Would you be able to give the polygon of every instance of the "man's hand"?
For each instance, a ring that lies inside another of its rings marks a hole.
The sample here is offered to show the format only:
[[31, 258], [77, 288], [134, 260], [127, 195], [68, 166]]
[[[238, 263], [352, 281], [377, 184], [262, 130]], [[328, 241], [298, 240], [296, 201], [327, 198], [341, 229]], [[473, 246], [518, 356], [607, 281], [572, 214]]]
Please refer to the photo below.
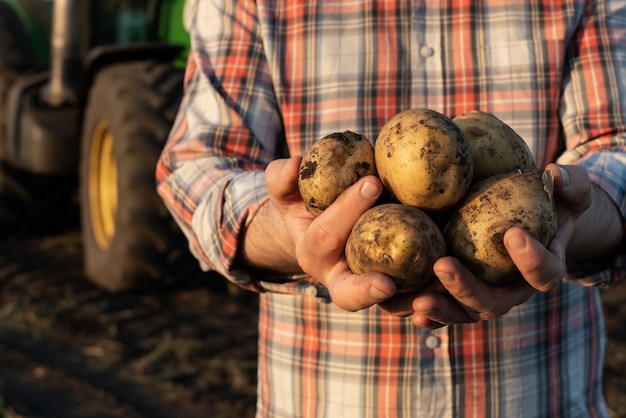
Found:
[[435, 328], [448, 324], [473, 322], [496, 318], [529, 299], [537, 291], [546, 292], [559, 284], [565, 276], [565, 254], [578, 218], [591, 206], [591, 185], [589, 177], [584, 169], [574, 166], [560, 167], [552, 163], [546, 168], [553, 171], [555, 179], [555, 194], [558, 201], [559, 226], [555, 237], [547, 249], [522, 228], [511, 228], [504, 234], [504, 244], [512, 259], [522, 275], [523, 279], [513, 279], [511, 284], [504, 286], [491, 286], [469, 272], [457, 259], [450, 257], [441, 258], [434, 264], [434, 271], [445, 291], [429, 291], [414, 297], [411, 304], [413, 324], [421, 327]]
[[392, 280], [384, 274], [372, 273], [357, 276], [351, 272], [346, 261], [344, 253], [345, 245], [353, 225], [364, 212], [372, 207], [382, 192], [382, 185], [379, 179], [373, 176], [364, 177], [344, 192], [332, 205], [316, 218], [307, 212], [298, 190], [297, 181], [300, 157], [273, 161], [266, 169], [266, 181], [270, 194], [270, 205], [278, 211], [295, 252], [296, 260], [303, 271], [318, 280], [327, 287], [334, 303], [344, 310], [355, 311], [369, 307], [386, 299], [393, 295], [396, 289]]
[[[582, 245], [571, 236], [583, 236], [577, 230], [589, 231], [589, 222], [597, 223], [597, 217], [606, 212], [611, 204], [602, 191], [594, 190], [585, 169], [575, 166], [548, 165], [547, 169], [554, 171], [555, 195], [558, 201], [559, 226], [555, 237], [547, 249], [522, 228], [512, 228], [504, 234], [504, 244], [521, 274], [509, 284], [502, 286], [492, 286], [475, 276], [454, 257], [443, 257], [434, 264], [434, 271], [439, 280], [417, 293], [395, 295], [396, 288], [390, 277], [375, 272], [357, 276], [351, 273], [344, 255], [344, 247], [353, 225], [364, 212], [373, 206], [382, 191], [381, 181], [373, 176], [364, 177], [344, 192], [324, 213], [315, 218], [306, 211], [297, 188], [297, 180], [300, 157], [276, 160], [266, 169], [266, 180], [270, 193], [269, 211], [276, 212], [285, 231], [292, 256], [304, 272], [314, 277], [327, 287], [335, 304], [348, 311], [356, 311], [377, 304], [394, 316], [410, 316], [416, 327], [435, 328], [449, 324], [475, 322], [499, 317], [514, 307], [526, 301], [537, 291], [546, 292], [558, 285], [565, 276], [566, 251]], [[604, 251], [601, 230], [594, 241]], [[620, 218], [611, 212], [606, 218], [613, 223]]]

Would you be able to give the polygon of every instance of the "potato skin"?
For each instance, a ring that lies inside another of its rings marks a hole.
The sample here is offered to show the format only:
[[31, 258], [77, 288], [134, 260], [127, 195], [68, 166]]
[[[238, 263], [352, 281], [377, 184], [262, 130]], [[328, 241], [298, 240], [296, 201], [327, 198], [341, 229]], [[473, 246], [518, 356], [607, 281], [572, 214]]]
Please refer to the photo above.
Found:
[[498, 173], [520, 169], [529, 169], [535, 167], [534, 157], [525, 141], [508, 125], [494, 115], [483, 111], [472, 111], [452, 118], [453, 122], [465, 133], [471, 151], [474, 168], [473, 182], [477, 182]]
[[385, 187], [403, 204], [414, 206], [427, 211], [447, 209], [457, 203], [468, 189], [472, 179], [474, 168], [468, 143], [463, 132], [447, 116], [430, 109], [408, 109], [393, 116], [382, 128], [375, 143], [375, 155], [378, 173]]
[[332, 133], [320, 139], [313, 144], [304, 155], [300, 165], [298, 179], [298, 186], [300, 194], [308, 211], [315, 216], [319, 216], [325, 209], [333, 203], [340, 194], [362, 177], [369, 175], [377, 175], [373, 146], [365, 136], [349, 131], [337, 133]]
[[347, 261], [353, 273], [360, 274], [371, 272], [378, 272], [390, 275], [396, 284], [398, 293], [405, 293], [417, 290], [436, 279], [432, 268], [435, 261], [446, 254], [446, 247], [443, 235], [439, 229], [426, 213], [417, 208], [397, 203], [389, 203], [374, 207], [363, 214], [355, 224], [346, 244], [345, 252]]
[[444, 231], [449, 255], [455, 256], [471, 271], [477, 276], [494, 285], [505, 284], [519, 276], [519, 272], [509, 256], [503, 242], [504, 232], [514, 226], [525, 228], [546, 247], [554, 237], [557, 229], [557, 212], [550, 182], [544, 183], [544, 178], [550, 177], [536, 168], [497, 174], [474, 184], [465, 197], [452, 212], [449, 222]]

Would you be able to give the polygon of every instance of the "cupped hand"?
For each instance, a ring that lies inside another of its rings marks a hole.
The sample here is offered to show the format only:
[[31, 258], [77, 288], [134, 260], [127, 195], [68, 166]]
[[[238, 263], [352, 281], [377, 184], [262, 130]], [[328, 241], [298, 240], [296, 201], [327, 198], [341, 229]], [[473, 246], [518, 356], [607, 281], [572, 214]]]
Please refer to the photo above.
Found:
[[297, 182], [300, 157], [273, 161], [266, 169], [266, 181], [270, 194], [270, 202], [281, 215], [285, 227], [294, 247], [297, 261], [303, 271], [318, 280], [326, 286], [334, 303], [341, 308], [348, 311], [355, 311], [369, 307], [392, 296], [396, 292], [395, 283], [385, 274], [372, 273], [356, 275], [351, 272], [344, 255], [344, 248], [352, 227], [361, 215], [375, 204], [382, 191], [382, 185], [379, 179], [374, 176], [365, 176], [341, 194], [337, 200], [319, 216], [315, 218], [306, 209], [299, 193]]
[[526, 301], [537, 291], [546, 292], [558, 285], [565, 276], [565, 252], [575, 227], [576, 220], [589, 208], [591, 201], [591, 185], [589, 177], [584, 169], [576, 166], [559, 166], [551, 164], [545, 169], [553, 171], [555, 182], [555, 194], [558, 204], [558, 227], [556, 235], [547, 248], [535, 239], [526, 231], [520, 228], [511, 228], [504, 234], [504, 245], [521, 274], [521, 278], [513, 279], [511, 283], [503, 286], [492, 286], [475, 276], [453, 257], [443, 257], [434, 264], [434, 271], [445, 291], [428, 291], [415, 295], [411, 302], [411, 319], [415, 325], [427, 328], [436, 328], [447, 324], [466, 323], [492, 319], [501, 316], [512, 308]]

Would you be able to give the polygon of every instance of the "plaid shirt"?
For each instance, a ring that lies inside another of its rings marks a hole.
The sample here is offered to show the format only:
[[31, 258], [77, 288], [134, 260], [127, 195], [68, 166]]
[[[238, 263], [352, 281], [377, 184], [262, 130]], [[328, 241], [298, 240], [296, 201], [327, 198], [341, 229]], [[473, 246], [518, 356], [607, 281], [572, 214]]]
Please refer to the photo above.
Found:
[[571, 279], [549, 293], [538, 294], [499, 319], [429, 331], [413, 327], [408, 319], [392, 317], [375, 307], [355, 313], [345, 313], [328, 301], [328, 292], [312, 278], [300, 277], [262, 279], [236, 269], [233, 264], [241, 231], [267, 197], [263, 170], [272, 159], [303, 153], [317, 139], [329, 133], [350, 129], [374, 140], [381, 126], [393, 115], [409, 107], [429, 107], [450, 116], [478, 109], [496, 114], [526, 139], [539, 165], [552, 161], [581, 165], [614, 200], [626, 224], [626, 1], [556, 0], [415, 1], [201, 0], [191, 26], [192, 46], [186, 74], [186, 96], [157, 170], [159, 192], [189, 239], [191, 249], [205, 268], [215, 270], [239, 285], [261, 291], [258, 416], [263, 417], [508, 417], [607, 416], [600, 389], [605, 339], [597, 284], [615, 285], [626, 278], [626, 253], [570, 268]]

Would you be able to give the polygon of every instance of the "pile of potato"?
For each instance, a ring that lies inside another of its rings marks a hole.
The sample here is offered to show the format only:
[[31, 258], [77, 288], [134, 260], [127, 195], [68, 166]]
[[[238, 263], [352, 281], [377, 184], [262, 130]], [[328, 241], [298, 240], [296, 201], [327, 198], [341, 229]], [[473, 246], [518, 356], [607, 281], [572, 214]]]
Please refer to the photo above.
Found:
[[474, 111], [452, 118], [430, 109], [409, 109], [394, 116], [383, 126], [374, 145], [364, 136], [349, 131], [329, 135], [316, 142], [303, 157], [299, 173], [298, 186], [306, 208], [317, 217], [348, 187], [365, 175], [378, 175], [391, 199], [382, 199], [356, 222], [346, 244], [346, 258], [352, 271], [357, 274], [374, 271], [387, 274], [393, 278], [400, 293], [415, 291], [434, 280], [433, 265], [438, 258], [448, 255], [456, 257], [477, 276], [495, 285], [503, 284], [520, 274], [503, 246], [504, 231], [514, 226], [525, 228], [546, 247], [553, 238], [557, 228], [557, 213], [553, 194], [551, 173], [537, 169], [532, 154], [523, 139], [507, 125], [492, 114]]

